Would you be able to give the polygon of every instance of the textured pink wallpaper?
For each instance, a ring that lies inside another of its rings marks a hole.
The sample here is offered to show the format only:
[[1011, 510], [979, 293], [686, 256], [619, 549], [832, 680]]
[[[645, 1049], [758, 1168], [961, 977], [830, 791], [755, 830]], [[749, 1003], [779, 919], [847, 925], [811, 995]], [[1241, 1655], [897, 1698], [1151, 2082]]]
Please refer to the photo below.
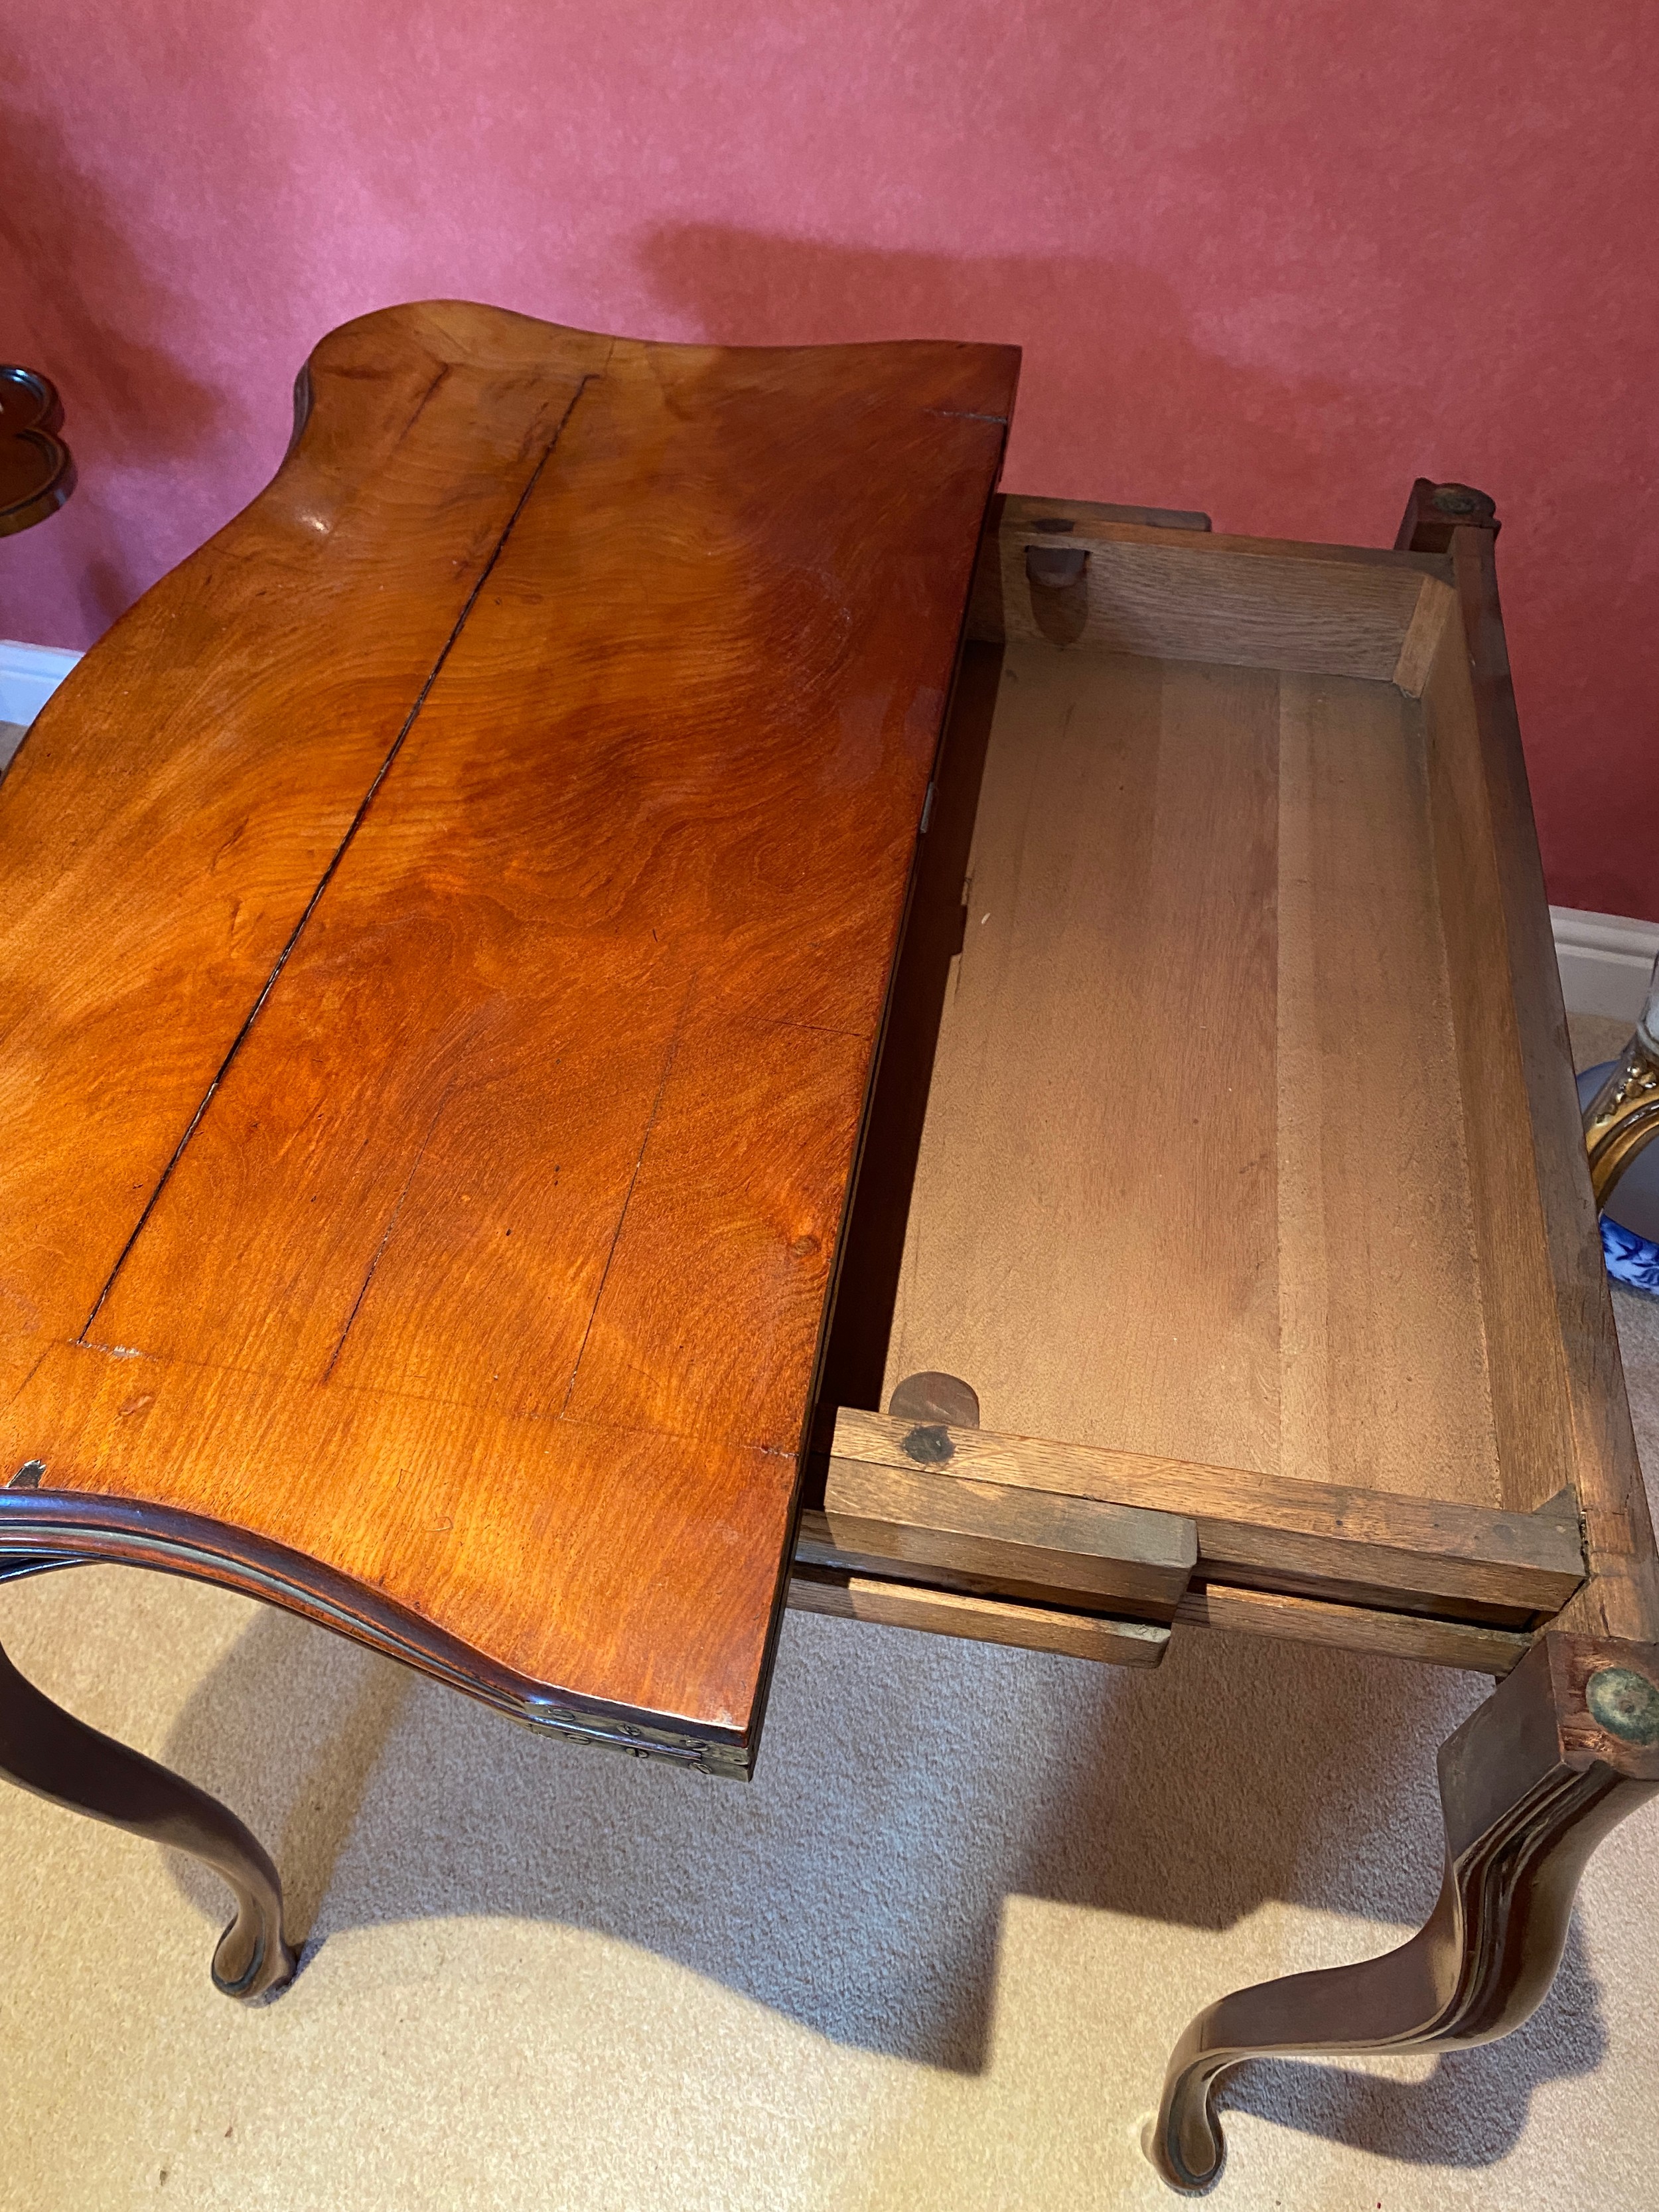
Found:
[[1553, 897], [1659, 919], [1658, 98], [1655, 0], [475, 0], [467, 8], [368, 0], [60, 0], [0, 28], [0, 354], [45, 368], [63, 387], [82, 487], [68, 510], [0, 549], [0, 634], [79, 645], [260, 487], [283, 450], [292, 374], [316, 337], [346, 316], [402, 298], [458, 294], [630, 335], [767, 342], [925, 335], [1016, 341], [1027, 349], [1009, 488], [1210, 509], [1218, 529], [1387, 543], [1414, 474], [1462, 477], [1492, 492], [1504, 519], [1499, 569]]

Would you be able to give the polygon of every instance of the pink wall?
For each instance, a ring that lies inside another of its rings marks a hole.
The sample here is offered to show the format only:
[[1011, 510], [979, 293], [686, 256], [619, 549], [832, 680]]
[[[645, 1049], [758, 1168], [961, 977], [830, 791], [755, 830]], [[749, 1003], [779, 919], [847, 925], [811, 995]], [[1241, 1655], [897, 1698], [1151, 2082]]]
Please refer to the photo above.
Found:
[[1659, 139], [1655, 0], [55, 0], [0, 37], [0, 352], [46, 369], [64, 390], [82, 488], [60, 517], [0, 546], [0, 634], [78, 645], [257, 490], [282, 453], [295, 368], [334, 322], [395, 299], [454, 293], [634, 335], [775, 342], [927, 334], [1014, 341], [1027, 349], [1009, 488], [1208, 508], [1224, 530], [1387, 543], [1414, 474], [1464, 477], [1498, 499], [1507, 617], [1553, 897], [1659, 919], [1659, 495], [1655, 393]]

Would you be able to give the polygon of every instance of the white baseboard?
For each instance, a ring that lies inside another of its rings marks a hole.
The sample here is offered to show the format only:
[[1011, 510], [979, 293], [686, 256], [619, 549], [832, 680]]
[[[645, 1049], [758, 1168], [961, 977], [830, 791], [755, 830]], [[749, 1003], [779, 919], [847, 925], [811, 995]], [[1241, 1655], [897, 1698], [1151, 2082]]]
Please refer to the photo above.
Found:
[[1634, 919], [1553, 907], [1551, 915], [1565, 1005], [1569, 1013], [1601, 1015], [1634, 1024], [1642, 1011], [1656, 957], [1659, 956], [1659, 924]]
[[[1659, 957], [1659, 923], [1552, 906], [1551, 915], [1566, 1007], [1570, 1013], [1601, 1015], [1634, 1024], [1641, 1012], [1656, 957]], [[74, 652], [0, 640], [0, 767], [10, 753], [3, 726], [14, 725], [19, 736], [81, 656]]]
[[0, 721], [27, 726], [81, 657], [77, 653], [0, 639]]

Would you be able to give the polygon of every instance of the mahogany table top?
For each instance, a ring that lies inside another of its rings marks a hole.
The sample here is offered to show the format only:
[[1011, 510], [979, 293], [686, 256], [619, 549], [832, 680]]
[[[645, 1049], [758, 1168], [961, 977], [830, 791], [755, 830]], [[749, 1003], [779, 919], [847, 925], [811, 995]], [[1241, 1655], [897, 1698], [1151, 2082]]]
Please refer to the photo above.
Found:
[[1012, 349], [927, 343], [785, 350], [653, 346], [446, 302], [371, 314], [325, 339], [301, 380], [295, 445], [269, 489], [115, 626], [45, 710], [0, 788], [0, 1516], [52, 1553], [143, 1559], [274, 1595], [526, 1714], [741, 1769], [751, 1753], [788, 1559], [798, 1461], [910, 870], [985, 507], [999, 468], [1018, 360]]

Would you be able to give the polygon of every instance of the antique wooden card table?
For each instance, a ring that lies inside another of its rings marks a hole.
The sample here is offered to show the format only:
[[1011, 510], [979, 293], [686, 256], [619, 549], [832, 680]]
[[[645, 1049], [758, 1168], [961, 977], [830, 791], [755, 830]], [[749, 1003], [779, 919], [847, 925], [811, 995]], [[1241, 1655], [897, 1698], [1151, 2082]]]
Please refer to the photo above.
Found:
[[[5, 903], [0, 1024], [0, 1577], [112, 1559], [228, 1583], [394, 1655], [530, 1725], [738, 1776], [750, 1771], [784, 1604], [1151, 1668], [1175, 1638], [1216, 1626], [1486, 1670], [1500, 1686], [1442, 1753], [1448, 1874], [1429, 1927], [1390, 1959], [1245, 1990], [1201, 2013], [1175, 2057], [1150, 2154], [1182, 2189], [1219, 2170], [1213, 2081], [1251, 2054], [1442, 2045], [1502, 2034], [1548, 1986], [1587, 1852], [1659, 1779], [1655, 1553], [1618, 1360], [1494, 586], [1491, 502], [1420, 482], [1391, 551], [1217, 538], [1203, 517], [994, 495], [1018, 362], [1000, 347], [921, 343], [769, 351], [644, 345], [441, 303], [370, 315], [325, 339], [299, 382], [295, 442], [270, 488], [119, 623], [53, 698], [0, 787]], [[216, 1866], [239, 1901], [214, 1977], [248, 1997], [290, 1976], [276, 1870], [231, 1814], [58, 1711], [0, 1661], [0, 1771]]]

